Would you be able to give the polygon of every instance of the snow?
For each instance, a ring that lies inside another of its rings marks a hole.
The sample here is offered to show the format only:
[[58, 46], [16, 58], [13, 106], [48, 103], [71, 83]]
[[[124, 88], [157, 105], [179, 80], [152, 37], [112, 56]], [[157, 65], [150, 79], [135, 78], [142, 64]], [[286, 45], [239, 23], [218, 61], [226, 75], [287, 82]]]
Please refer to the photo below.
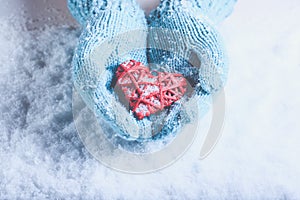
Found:
[[[220, 26], [231, 62], [228, 82], [225, 89], [226, 94], [227, 110], [223, 136], [212, 153], [204, 160], [198, 160], [202, 139], [198, 138], [184, 156], [168, 168], [150, 174], [134, 175], [117, 172], [105, 167], [94, 159], [87, 151], [77, 135], [72, 116], [72, 88], [70, 63], [80, 30], [70, 27], [54, 26], [39, 30], [27, 31], [9, 19], [0, 18], [0, 76], [0, 195], [0, 199], [43, 199], [47, 198], [86, 199], [264, 199], [300, 199], [300, 172], [299, 168], [300, 136], [300, 124], [298, 120], [300, 98], [299, 92], [300, 54], [300, 6], [297, 0], [284, 1], [238, 1], [233, 14]], [[204, 125], [209, 123], [209, 116], [202, 121]]]

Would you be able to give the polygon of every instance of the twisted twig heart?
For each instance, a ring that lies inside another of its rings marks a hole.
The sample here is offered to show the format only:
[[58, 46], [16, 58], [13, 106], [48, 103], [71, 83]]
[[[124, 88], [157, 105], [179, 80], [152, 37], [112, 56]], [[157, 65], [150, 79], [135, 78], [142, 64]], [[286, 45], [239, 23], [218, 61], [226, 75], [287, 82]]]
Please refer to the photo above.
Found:
[[126, 100], [128, 101], [130, 109], [132, 110], [138, 119], [143, 119], [143, 118], [160, 111], [169, 106], [174, 102], [180, 99], [185, 93], [187, 89], [187, 83], [185, 78], [180, 74], [174, 73], [162, 72], [150, 71], [148, 67], [144, 66], [141, 62], [131, 60], [120, 64], [116, 72], [116, 77], [117, 79], [116, 86], [123, 91]]

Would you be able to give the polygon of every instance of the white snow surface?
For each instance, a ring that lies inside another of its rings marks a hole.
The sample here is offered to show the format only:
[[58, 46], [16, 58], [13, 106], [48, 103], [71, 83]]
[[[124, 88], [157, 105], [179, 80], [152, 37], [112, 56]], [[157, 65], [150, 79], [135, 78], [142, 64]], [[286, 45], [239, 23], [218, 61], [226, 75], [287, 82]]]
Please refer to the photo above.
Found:
[[[300, 162], [299, 158], [300, 148], [300, 125], [298, 116], [300, 112], [299, 78], [300, 70], [300, 3], [296, 0], [283, 1], [275, 0], [260, 1], [239, 1], [233, 13], [220, 27], [228, 52], [231, 64], [228, 82], [225, 89], [227, 112], [222, 137], [213, 152], [205, 160], [199, 160], [201, 141], [197, 140], [182, 158], [169, 167], [155, 173], [140, 175], [134, 175], [117, 172], [105, 167], [91, 156], [84, 147], [76, 132], [72, 116], [72, 97], [71, 60], [80, 30], [70, 27], [51, 26], [44, 29], [27, 31], [11, 19], [0, 18], [0, 135], [0, 199], [55, 199], [167, 199], [300, 199]], [[209, 119], [202, 122], [208, 123]]]

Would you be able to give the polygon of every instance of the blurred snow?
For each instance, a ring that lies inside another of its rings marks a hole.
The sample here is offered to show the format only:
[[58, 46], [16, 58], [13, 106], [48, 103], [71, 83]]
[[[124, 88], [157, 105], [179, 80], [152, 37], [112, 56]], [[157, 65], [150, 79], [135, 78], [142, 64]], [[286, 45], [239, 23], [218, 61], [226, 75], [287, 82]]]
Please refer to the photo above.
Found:
[[72, 56], [80, 30], [69, 25], [65, 26], [60, 25], [27, 31], [16, 23], [16, 18], [0, 18], [0, 112], [0, 199], [14, 199], [18, 197], [22, 199], [66, 198], [103, 199], [300, 199], [300, 163], [298, 154], [300, 153], [300, 124], [297, 117], [300, 112], [299, 78], [300, 70], [300, 5], [297, 0], [281, 1], [239, 1], [233, 13], [220, 28], [227, 47], [231, 63], [228, 81], [226, 88], [227, 112], [223, 136], [211, 155], [203, 161], [198, 159], [201, 144], [200, 140], [196, 140], [190, 150], [178, 161], [170, 167], [155, 173], [143, 175], [130, 175], [113, 171], [103, 166], [91, 157], [82, 144], [77, 134], [73, 123], [71, 105], [72, 84], [70, 66]]

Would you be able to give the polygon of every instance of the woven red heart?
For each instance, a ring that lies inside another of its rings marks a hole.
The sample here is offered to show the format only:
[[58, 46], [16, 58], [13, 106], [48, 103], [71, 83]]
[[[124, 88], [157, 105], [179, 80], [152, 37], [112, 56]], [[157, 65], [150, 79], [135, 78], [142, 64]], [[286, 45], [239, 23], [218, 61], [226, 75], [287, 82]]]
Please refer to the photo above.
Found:
[[117, 79], [116, 86], [123, 91], [125, 98], [128, 102], [130, 108], [138, 119], [143, 119], [143, 118], [160, 111], [169, 106], [174, 102], [180, 99], [185, 93], [187, 89], [187, 83], [185, 78], [181, 74], [162, 72], [150, 71], [148, 67], [145, 66], [140, 62], [133, 60], [121, 63], [116, 72], [116, 77]]

